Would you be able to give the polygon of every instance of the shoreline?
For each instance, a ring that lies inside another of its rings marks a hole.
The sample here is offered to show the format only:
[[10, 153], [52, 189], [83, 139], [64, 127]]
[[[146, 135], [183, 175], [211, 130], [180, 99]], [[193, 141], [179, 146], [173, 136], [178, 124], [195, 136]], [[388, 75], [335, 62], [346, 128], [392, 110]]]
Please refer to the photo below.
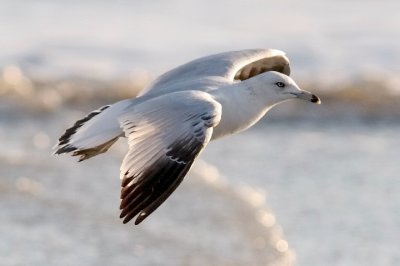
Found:
[[[2, 106], [0, 109], [4, 115], [15, 108], [39, 114], [58, 112], [62, 108], [71, 108], [79, 111], [86, 112], [103, 105], [112, 103], [123, 99], [135, 97], [149, 82], [143, 78], [141, 82], [134, 82], [128, 79], [118, 79], [105, 81], [76, 78], [71, 78], [52, 80], [40, 80], [23, 76], [20, 71], [8, 76], [3, 75], [0, 79], [0, 101]], [[298, 84], [303, 88], [316, 94], [322, 99], [322, 105], [316, 106], [297, 101], [285, 103], [282, 107], [274, 108], [268, 113], [269, 121], [286, 120], [295, 120], [299, 119], [306, 120], [312, 119], [324, 120], [351, 121], [358, 120], [367, 122], [380, 120], [389, 121], [398, 121], [400, 117], [400, 93], [396, 91], [395, 85], [375, 80], [361, 80], [355, 81], [349, 81], [345, 83], [339, 83], [335, 86], [318, 84], [311, 86], [309, 82], [300, 80]], [[313, 90], [308, 88], [320, 88]]]

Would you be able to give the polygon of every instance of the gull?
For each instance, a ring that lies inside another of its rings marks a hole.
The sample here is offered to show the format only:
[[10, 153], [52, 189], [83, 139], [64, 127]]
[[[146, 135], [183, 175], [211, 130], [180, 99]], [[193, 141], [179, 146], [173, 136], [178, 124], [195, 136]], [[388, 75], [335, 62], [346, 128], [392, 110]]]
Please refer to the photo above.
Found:
[[283, 51], [271, 49], [250, 49], [252, 50], [231, 51], [199, 58], [169, 71], [159, 77], [146, 88], [135, 98], [127, 99], [99, 108], [76, 122], [60, 137], [55, 147], [55, 154], [68, 154], [79, 157], [79, 162], [105, 152], [121, 137], [127, 137], [129, 148], [120, 168], [121, 188], [120, 218], [126, 223], [136, 217], [135, 224], [139, 224], [163, 203], [180, 184], [200, 153], [210, 141], [248, 129], [258, 121], [272, 108], [280, 103], [294, 99], [300, 99], [319, 104], [320, 100], [316, 95], [301, 89], [290, 77], [290, 62]]

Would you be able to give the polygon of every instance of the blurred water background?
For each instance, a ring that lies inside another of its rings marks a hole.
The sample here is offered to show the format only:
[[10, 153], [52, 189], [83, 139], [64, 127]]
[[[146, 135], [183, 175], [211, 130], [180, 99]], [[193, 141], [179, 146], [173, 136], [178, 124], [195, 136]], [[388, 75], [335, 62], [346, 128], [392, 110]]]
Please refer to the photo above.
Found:
[[[400, 265], [400, 189], [398, 164], [400, 141], [400, 25], [398, 1], [217, 1], [122, 1], [0, 0], [0, 212], [0, 265], [187, 265]], [[182, 185], [167, 202], [140, 226], [122, 225], [118, 218], [119, 190], [118, 169], [126, 148], [123, 139], [107, 154], [79, 164], [69, 157], [51, 157], [51, 147], [64, 129], [86, 113], [101, 105], [134, 95], [159, 74], [190, 59], [218, 52], [259, 47], [283, 49], [291, 60], [293, 77], [301, 87], [321, 96], [323, 105], [317, 106], [304, 103], [286, 103], [276, 108], [254, 128], [244, 133], [211, 143]]]

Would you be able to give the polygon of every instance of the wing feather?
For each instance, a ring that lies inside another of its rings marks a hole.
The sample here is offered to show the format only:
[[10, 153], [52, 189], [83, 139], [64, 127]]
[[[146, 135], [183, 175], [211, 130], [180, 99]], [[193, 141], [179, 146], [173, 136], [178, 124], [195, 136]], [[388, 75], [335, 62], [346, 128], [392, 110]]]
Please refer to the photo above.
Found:
[[129, 109], [120, 119], [121, 126], [128, 138], [130, 148], [121, 165], [121, 216], [125, 224], [138, 215], [134, 224], [140, 223], [162, 204], [179, 185], [189, 170], [195, 159], [211, 138], [213, 127], [219, 123], [221, 112], [221, 106], [209, 94], [199, 91], [186, 91], [168, 94], [151, 99]]
[[277, 71], [289, 76], [290, 72], [289, 61], [284, 52], [272, 49], [253, 49], [249, 50], [233, 51], [203, 57], [189, 62], [171, 70], [162, 75], [158, 78], [144, 90], [139, 95], [159, 95], [168, 92], [187, 90], [191, 88], [202, 88], [234, 82], [234, 80], [244, 80], [267, 71]]

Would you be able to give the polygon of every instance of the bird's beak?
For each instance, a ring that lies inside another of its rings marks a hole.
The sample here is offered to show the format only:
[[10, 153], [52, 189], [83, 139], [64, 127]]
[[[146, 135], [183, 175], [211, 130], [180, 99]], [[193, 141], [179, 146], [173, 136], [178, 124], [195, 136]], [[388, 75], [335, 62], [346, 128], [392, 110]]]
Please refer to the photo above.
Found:
[[302, 99], [313, 103], [320, 104], [321, 104], [321, 102], [320, 98], [313, 94], [307, 91], [305, 91], [301, 90], [301, 91], [295, 93], [291, 93], [291, 94], [300, 99]]

